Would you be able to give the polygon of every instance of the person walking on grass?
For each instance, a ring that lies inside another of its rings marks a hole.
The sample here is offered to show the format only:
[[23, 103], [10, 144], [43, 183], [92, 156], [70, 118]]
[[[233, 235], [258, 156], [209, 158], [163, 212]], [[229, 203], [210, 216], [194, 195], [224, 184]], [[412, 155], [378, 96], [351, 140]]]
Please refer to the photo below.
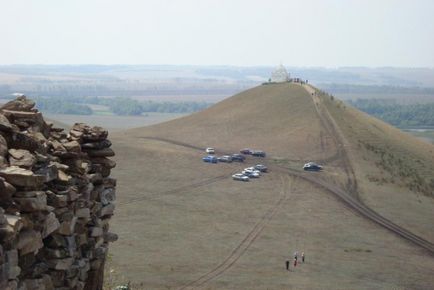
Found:
[[288, 260], [285, 261], [286, 269], [288, 272], [289, 270], [290, 261]]
[[293, 262], [294, 269], [297, 265], [297, 258], [294, 258], [294, 264]]
[[302, 261], [303, 264], [305, 261], [305, 255], [303, 251], [301, 255]]
[[298, 253], [296, 250], [294, 253], [294, 259], [297, 260], [298, 260]]

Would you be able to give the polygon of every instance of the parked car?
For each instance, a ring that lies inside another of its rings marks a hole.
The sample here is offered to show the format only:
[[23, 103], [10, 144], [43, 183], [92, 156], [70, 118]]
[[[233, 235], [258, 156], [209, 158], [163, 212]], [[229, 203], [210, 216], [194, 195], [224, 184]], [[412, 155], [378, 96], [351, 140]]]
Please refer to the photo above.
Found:
[[233, 161], [242, 162], [244, 162], [245, 158], [246, 160], [245, 156], [244, 156], [240, 154], [232, 154], [231, 156]]
[[264, 151], [260, 150], [253, 150], [251, 153], [252, 156], [261, 157], [266, 157], [266, 153]]
[[261, 175], [261, 172], [253, 167], [247, 167], [249, 168], [245, 168], [244, 171], [249, 172], [258, 173], [256, 174]]
[[215, 154], [215, 149], [210, 147], [209, 147], [205, 149], [206, 153], [211, 154]]
[[252, 151], [250, 150], [252, 149], [246, 148], [242, 149], [241, 148], [240, 153], [243, 154], [250, 155]]
[[307, 171], [318, 171], [322, 170], [322, 166], [317, 164], [313, 162], [309, 162], [305, 164], [304, 163], [303, 169]]
[[217, 158], [219, 162], [223, 162], [230, 163], [233, 161], [232, 158], [232, 156], [226, 155], [222, 156]]
[[263, 172], [267, 172], [268, 170], [268, 169], [265, 165], [259, 164], [258, 164], [254, 166], [255, 169], [260, 171]]
[[259, 178], [260, 176], [260, 175], [257, 171], [245, 170], [241, 172], [243, 173], [241, 174], [243, 174], [249, 177], [250, 178]]
[[249, 177], [241, 173], [237, 173], [237, 174], [232, 175], [232, 177], [234, 180], [243, 181], [249, 181]]
[[213, 163], [217, 163], [218, 161], [217, 157], [210, 155], [205, 157], [204, 157], [201, 159], [205, 162]]

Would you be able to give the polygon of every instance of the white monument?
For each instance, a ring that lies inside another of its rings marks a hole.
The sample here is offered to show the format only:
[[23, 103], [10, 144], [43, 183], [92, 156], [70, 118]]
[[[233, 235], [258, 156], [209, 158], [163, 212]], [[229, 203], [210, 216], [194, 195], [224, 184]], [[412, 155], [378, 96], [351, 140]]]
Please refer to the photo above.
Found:
[[290, 80], [290, 76], [285, 67], [281, 64], [272, 72], [271, 77], [271, 82], [287, 82]]

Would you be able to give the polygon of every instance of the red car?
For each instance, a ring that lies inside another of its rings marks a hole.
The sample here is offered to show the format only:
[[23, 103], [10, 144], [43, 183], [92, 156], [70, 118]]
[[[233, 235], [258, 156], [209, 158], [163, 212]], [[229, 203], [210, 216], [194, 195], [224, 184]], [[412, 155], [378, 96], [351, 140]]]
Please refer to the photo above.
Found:
[[240, 153], [244, 154], [249, 155], [252, 153], [252, 150], [248, 148], [243, 148], [245, 149], [241, 149], [240, 152]]

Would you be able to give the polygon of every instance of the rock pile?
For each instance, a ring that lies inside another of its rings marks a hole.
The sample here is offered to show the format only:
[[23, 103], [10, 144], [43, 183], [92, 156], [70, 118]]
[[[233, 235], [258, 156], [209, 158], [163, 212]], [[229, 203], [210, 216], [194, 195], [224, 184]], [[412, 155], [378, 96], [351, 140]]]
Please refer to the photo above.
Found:
[[22, 96], [0, 107], [0, 289], [102, 289], [103, 270], [109, 242], [116, 240], [117, 236], [109, 231], [109, 220], [114, 211], [116, 180], [110, 177], [110, 172], [116, 163], [108, 158], [115, 155], [107, 138], [108, 132], [100, 127], [90, 127], [84, 124], [75, 124], [69, 133], [44, 121], [42, 114], [35, 107], [35, 103]]

